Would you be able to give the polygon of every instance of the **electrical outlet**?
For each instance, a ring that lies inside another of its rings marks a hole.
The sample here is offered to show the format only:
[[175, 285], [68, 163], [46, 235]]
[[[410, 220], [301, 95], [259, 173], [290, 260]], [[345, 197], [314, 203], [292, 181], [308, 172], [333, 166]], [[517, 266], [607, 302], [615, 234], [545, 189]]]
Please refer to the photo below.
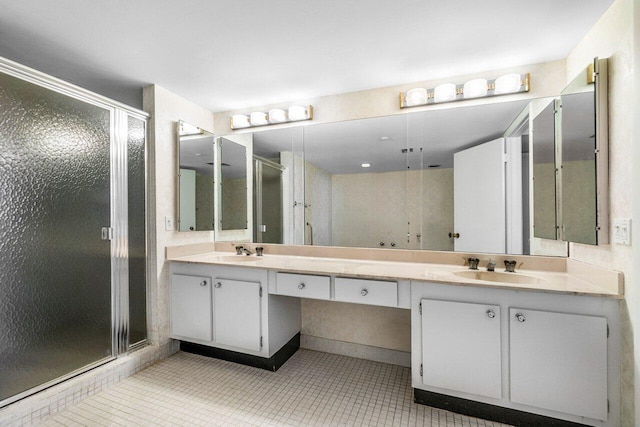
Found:
[[618, 244], [627, 245], [631, 244], [631, 218], [617, 218], [613, 220], [614, 234], [614, 243]]
[[171, 216], [165, 216], [165, 230], [168, 231], [173, 231], [174, 229], [174, 218]]

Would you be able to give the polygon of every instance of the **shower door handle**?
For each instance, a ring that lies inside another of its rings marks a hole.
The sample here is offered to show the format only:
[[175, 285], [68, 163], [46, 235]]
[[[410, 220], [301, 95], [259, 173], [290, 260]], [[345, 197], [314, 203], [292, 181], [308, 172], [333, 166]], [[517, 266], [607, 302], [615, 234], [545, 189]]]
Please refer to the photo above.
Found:
[[102, 227], [101, 232], [101, 236], [102, 240], [112, 240], [114, 236], [114, 231], [112, 227]]

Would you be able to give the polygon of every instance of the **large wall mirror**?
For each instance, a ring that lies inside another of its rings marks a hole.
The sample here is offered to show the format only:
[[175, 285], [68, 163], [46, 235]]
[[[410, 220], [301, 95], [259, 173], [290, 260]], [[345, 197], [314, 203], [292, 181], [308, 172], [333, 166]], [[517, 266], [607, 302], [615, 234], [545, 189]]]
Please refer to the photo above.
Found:
[[178, 204], [177, 227], [178, 231], [191, 231], [214, 230], [214, 135], [200, 128], [180, 120], [177, 124], [178, 152]]
[[267, 130], [233, 136], [251, 135], [253, 151], [253, 242], [356, 247], [414, 249], [522, 254], [529, 254], [529, 150], [528, 125], [529, 99], [483, 105], [433, 110], [391, 116], [290, 128]]

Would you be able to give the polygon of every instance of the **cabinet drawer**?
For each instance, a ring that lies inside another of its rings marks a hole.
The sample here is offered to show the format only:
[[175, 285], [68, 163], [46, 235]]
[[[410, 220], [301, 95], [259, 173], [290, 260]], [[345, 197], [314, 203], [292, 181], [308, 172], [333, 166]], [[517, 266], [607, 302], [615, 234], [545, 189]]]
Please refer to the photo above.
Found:
[[330, 277], [326, 276], [305, 275], [301, 274], [281, 273], [277, 273], [277, 294], [307, 298], [330, 300]]
[[362, 279], [342, 278], [335, 278], [335, 299], [337, 301], [395, 307], [398, 305], [398, 301], [397, 282], [382, 281]]

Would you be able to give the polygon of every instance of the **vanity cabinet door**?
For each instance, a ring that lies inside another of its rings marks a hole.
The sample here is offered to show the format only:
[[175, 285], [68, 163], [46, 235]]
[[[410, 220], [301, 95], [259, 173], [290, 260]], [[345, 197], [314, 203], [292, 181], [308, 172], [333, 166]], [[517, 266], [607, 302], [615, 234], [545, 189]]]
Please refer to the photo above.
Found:
[[425, 385], [477, 395], [498, 398], [502, 396], [501, 383], [501, 354], [500, 307], [492, 305], [421, 299], [422, 319], [422, 380]]
[[262, 292], [260, 283], [234, 280], [214, 279], [214, 319], [216, 343], [259, 352], [262, 346], [261, 333], [261, 304]]
[[212, 311], [211, 278], [204, 276], [195, 276], [176, 274], [172, 274], [169, 286], [171, 337], [181, 339], [188, 338], [205, 341], [212, 341]]
[[511, 401], [518, 403], [601, 420], [607, 420], [607, 319], [602, 317], [568, 314], [510, 308], [510, 363]]

